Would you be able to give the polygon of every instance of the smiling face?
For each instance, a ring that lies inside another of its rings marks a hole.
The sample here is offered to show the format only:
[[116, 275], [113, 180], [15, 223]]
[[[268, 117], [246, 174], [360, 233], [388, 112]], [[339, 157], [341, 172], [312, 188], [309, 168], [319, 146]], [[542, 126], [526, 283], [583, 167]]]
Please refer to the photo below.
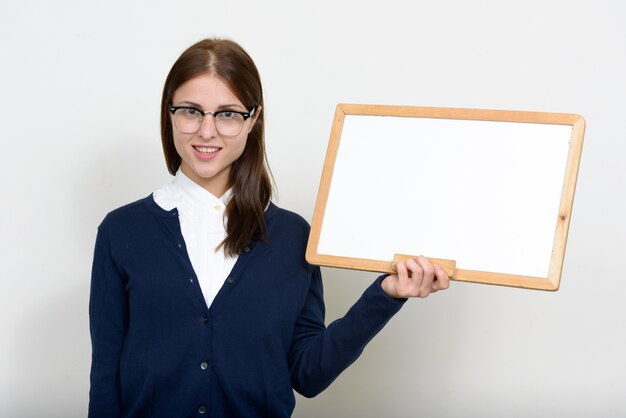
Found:
[[[245, 148], [248, 135], [257, 119], [259, 111], [246, 120], [243, 129], [239, 135], [232, 137], [224, 137], [217, 131], [213, 117], [208, 113], [197, 133], [185, 134], [178, 131], [172, 122], [174, 146], [181, 159], [180, 168], [185, 175], [217, 197], [221, 197], [228, 188], [230, 184], [232, 164], [241, 156]], [[215, 112], [219, 110], [232, 110], [246, 112], [252, 111], [246, 108], [221, 79], [210, 73], [206, 73], [195, 77], [182, 84], [173, 94], [171, 104], [175, 106], [190, 106], [206, 112]]]

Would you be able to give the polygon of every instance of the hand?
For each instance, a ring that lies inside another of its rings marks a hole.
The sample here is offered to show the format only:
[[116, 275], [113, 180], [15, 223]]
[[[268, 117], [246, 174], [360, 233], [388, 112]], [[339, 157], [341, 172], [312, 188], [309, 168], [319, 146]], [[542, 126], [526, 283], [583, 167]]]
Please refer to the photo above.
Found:
[[449, 288], [449, 279], [445, 270], [440, 265], [433, 265], [424, 255], [404, 262], [395, 263], [397, 274], [386, 277], [382, 282], [381, 285], [386, 294], [391, 297], [396, 299], [401, 298], [416, 297], [425, 298], [430, 294], [439, 290], [443, 290]]

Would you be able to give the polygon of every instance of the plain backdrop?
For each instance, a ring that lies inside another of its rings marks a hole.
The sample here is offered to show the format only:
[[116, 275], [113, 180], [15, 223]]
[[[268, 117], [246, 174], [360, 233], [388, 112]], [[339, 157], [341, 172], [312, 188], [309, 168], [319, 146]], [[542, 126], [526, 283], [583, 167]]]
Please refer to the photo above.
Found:
[[[108, 211], [145, 196], [169, 180], [162, 155], [158, 129], [160, 95], [165, 76], [175, 59], [189, 44], [208, 36], [228, 37], [242, 44], [256, 60], [265, 88], [268, 156], [278, 191], [277, 204], [311, 219], [334, 109], [338, 102], [544, 111], [578, 113], [586, 117], [587, 127], [561, 287], [556, 293], [460, 283], [425, 300], [410, 300], [356, 361], [327, 391], [313, 399], [298, 398], [294, 417], [622, 417], [626, 415], [626, 287], [623, 264], [626, 241], [626, 176], [624, 171], [626, 72], [626, 5], [619, 0], [491, 1], [229, 1], [0, 1], [0, 113], [2, 149], [0, 239], [0, 417], [80, 417], [86, 415], [90, 353], [88, 302], [91, 259], [97, 225]], [[341, 317], [374, 278], [371, 273], [324, 269], [328, 321]], [[372, 192], [372, 204], [394, 205], [393, 197]]]

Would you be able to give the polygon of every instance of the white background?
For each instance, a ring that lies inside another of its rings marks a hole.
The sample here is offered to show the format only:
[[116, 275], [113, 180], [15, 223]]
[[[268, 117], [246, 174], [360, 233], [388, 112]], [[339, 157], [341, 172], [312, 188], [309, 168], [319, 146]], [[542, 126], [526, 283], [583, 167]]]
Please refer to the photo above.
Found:
[[[410, 301], [345, 373], [328, 390], [313, 400], [298, 398], [295, 417], [547, 417], [617, 417], [626, 415], [626, 283], [623, 266], [626, 233], [624, 101], [626, 97], [626, 5], [618, 0], [504, 1], [245, 1], [0, 1], [0, 120], [2, 128], [0, 250], [0, 417], [80, 417], [86, 414], [90, 352], [87, 310], [91, 258], [97, 224], [110, 209], [145, 196], [170, 179], [164, 164], [158, 132], [159, 102], [163, 81], [173, 61], [190, 44], [209, 35], [227, 36], [243, 44], [259, 65], [266, 94], [268, 152], [282, 206], [311, 217], [335, 105], [340, 102], [548, 111], [582, 114], [588, 122], [561, 288], [556, 294], [456, 282], [451, 289], [424, 300]], [[372, 274], [324, 269], [328, 320], [341, 316], [374, 278]], [[433, 199], [445, 202], [450, 196], [444, 193]]]

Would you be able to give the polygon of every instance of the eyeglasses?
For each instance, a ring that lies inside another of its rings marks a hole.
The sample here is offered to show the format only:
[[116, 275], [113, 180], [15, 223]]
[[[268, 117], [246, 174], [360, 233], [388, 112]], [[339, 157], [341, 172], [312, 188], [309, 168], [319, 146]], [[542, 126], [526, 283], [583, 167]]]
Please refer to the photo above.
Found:
[[170, 106], [169, 110], [173, 117], [174, 124], [177, 130], [185, 134], [193, 134], [199, 131], [206, 115], [212, 115], [216, 129], [221, 136], [228, 137], [234, 137], [239, 135], [242, 131], [246, 120], [253, 116], [256, 110], [255, 106], [251, 112], [244, 112], [232, 110], [219, 110], [215, 112], [204, 111], [195, 107], [183, 106]]

